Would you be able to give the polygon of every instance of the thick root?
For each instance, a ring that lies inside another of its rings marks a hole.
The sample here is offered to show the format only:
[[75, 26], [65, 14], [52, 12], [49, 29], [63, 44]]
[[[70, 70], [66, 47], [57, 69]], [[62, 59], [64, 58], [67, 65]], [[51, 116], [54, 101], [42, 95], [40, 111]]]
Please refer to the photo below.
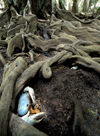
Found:
[[6, 63], [6, 61], [1, 53], [0, 54], [0, 60], [3, 65], [3, 67]]
[[58, 64], [61, 64], [65, 62], [66, 60], [71, 58], [72, 54], [71, 52], [67, 52], [58, 62]]
[[[2, 89], [2, 95], [0, 101], [0, 126], [2, 126], [2, 129], [0, 129], [0, 136], [7, 136], [8, 134], [7, 135], [8, 125], [8, 120], [9, 116], [8, 116], [9, 114], [10, 106], [12, 99], [13, 92], [14, 90], [14, 86], [19, 75], [23, 72], [25, 68], [25, 64], [26, 64], [24, 59], [20, 57], [16, 59], [14, 63], [16, 64], [16, 66], [13, 70], [13, 71], [10, 72], [6, 78], [8, 79], [4, 80], [5, 82], [5, 84], [1, 83], [3, 84], [3, 87], [1, 87]], [[1, 92], [1, 88], [0, 90]]]
[[88, 68], [92, 69], [99, 73], [100, 73], [100, 64], [93, 60], [92, 58], [84, 57], [76, 55], [71, 57], [74, 59], [76, 59], [76, 63]]
[[17, 48], [21, 50], [22, 50], [23, 46], [23, 41], [22, 34], [20, 33], [17, 35], [8, 42], [7, 54], [10, 58], [11, 57], [15, 50]]
[[40, 131], [33, 126], [32, 126], [28, 124], [16, 115], [14, 114], [12, 114], [11, 117], [9, 125], [9, 129], [12, 134], [12, 136], [48, 136], [46, 134]]
[[51, 78], [52, 74], [52, 70], [51, 70], [50, 66], [55, 63], [61, 58], [62, 58], [62, 55], [63, 57], [66, 53], [66, 51], [63, 51], [59, 53], [53, 57], [47, 60], [44, 64], [41, 69], [42, 74], [45, 79], [47, 79]]
[[[3, 89], [4, 88], [6, 83], [8, 79], [8, 77], [16, 67], [17, 65], [18, 67], [20, 63], [20, 59], [22, 61], [23, 58], [20, 57], [18, 58], [13, 62], [9, 65], [10, 64], [6, 64], [4, 68], [3, 78], [2, 83], [0, 89], [0, 96], [1, 96]], [[24, 67], [24, 70], [27, 66], [27, 64], [24, 60], [22, 63]]]
[[15, 90], [14, 99], [20, 91], [30, 79], [34, 78], [38, 71], [44, 63], [44, 61], [40, 61], [42, 62], [38, 62], [34, 64], [33, 64], [26, 69], [18, 79], [16, 83]]
[[74, 107], [75, 105], [74, 112], [75, 112], [74, 115], [75, 113], [74, 117], [73, 130], [74, 135], [86, 135], [86, 122], [83, 116], [83, 113], [82, 108], [80, 102], [76, 99], [78, 98], [74, 98], [73, 100], [74, 102]]
[[34, 63], [34, 53], [31, 49], [29, 52], [31, 62]]
[[100, 55], [100, 46], [98, 45], [91, 45], [87, 46], [82, 46], [78, 47], [81, 48], [81, 49], [89, 54], [94, 53]]

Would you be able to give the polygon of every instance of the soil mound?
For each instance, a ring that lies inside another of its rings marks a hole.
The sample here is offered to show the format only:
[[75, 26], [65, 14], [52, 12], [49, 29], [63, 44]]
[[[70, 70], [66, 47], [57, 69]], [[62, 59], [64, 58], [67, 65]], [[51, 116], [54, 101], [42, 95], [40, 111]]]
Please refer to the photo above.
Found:
[[[34, 88], [35, 90], [36, 96], [41, 102], [43, 106], [43, 111], [44, 109], [47, 113], [47, 118], [40, 123], [37, 127], [49, 135], [56, 136], [54, 135], [61, 136], [66, 135], [70, 136], [75, 135], [73, 131], [73, 126], [75, 122], [76, 121], [78, 126], [79, 124], [81, 130], [77, 133], [82, 135], [82, 130], [83, 132], [85, 128], [86, 134], [86, 135], [91, 135], [95, 134], [95, 136], [99, 136], [100, 132], [99, 128], [100, 120], [97, 115], [96, 111], [100, 112], [100, 79], [96, 72], [83, 70], [82, 69], [74, 70], [64, 66], [59, 66], [59, 68], [55, 67], [53, 67], [53, 74], [52, 78], [48, 81], [41, 78], [38, 78], [34, 80], [36, 81], [32, 81], [31, 85], [35, 82]], [[77, 97], [78, 102], [81, 103], [81, 109], [84, 117], [85, 123], [83, 123], [81, 117], [80, 119], [81, 113], [79, 108], [78, 110], [78, 105], [75, 112], [75, 101], [73, 101], [73, 97]], [[79, 122], [77, 122], [75, 116], [78, 113]], [[86, 133], [91, 133], [89, 134]]]

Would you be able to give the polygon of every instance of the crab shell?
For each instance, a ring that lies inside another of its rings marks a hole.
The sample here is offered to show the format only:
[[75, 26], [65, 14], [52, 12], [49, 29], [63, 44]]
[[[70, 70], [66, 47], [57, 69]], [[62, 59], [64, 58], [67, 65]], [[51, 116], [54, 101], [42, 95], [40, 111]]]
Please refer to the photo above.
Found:
[[30, 87], [26, 87], [23, 92], [19, 99], [18, 106], [18, 107], [17, 111], [19, 116], [25, 116], [23, 115], [27, 114], [28, 110], [29, 112], [29, 108], [31, 104], [30, 98], [31, 99], [33, 104], [35, 105], [36, 103], [34, 90]]
[[22, 93], [22, 94], [19, 99], [18, 107], [17, 111], [19, 116], [24, 116], [26, 113], [27, 115], [27, 113], [29, 109], [30, 103], [31, 105], [30, 98], [30, 97], [28, 93]]

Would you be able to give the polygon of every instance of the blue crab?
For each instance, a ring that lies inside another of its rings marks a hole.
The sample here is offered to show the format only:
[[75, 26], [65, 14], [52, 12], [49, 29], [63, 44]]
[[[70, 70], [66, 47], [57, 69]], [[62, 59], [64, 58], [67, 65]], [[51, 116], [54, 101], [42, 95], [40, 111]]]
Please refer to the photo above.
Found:
[[[18, 110], [18, 115], [21, 116], [22, 119], [26, 122], [32, 125], [33, 125], [40, 122], [45, 116], [47, 114], [44, 112], [40, 112], [35, 114], [31, 114], [29, 109], [30, 107], [30, 105], [34, 105], [35, 107], [36, 103], [37, 105], [34, 91], [31, 87], [26, 87], [23, 92], [19, 99], [18, 108], [17, 112]], [[31, 102], [32, 100], [32, 104]]]

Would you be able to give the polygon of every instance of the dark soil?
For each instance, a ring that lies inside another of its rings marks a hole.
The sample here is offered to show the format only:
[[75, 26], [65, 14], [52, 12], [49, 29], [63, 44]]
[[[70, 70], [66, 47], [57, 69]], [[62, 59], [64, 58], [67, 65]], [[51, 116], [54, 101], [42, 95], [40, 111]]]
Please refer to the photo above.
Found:
[[[38, 78], [31, 82], [31, 86], [34, 87], [36, 96], [39, 101], [41, 102], [43, 111], [45, 110], [47, 114], [47, 117], [38, 125], [36, 127], [48, 134], [50, 136], [62, 136], [64, 135], [69, 136], [73, 136], [73, 132], [72, 130], [74, 119], [74, 106], [73, 97], [76, 96], [78, 100], [81, 104], [84, 112], [84, 118], [86, 122], [87, 129], [91, 130], [90, 131], [89, 134], [86, 135], [91, 136], [99, 136], [100, 134], [99, 125], [100, 127], [99, 111], [100, 113], [100, 79], [98, 74], [92, 71], [88, 71], [80, 69], [76, 70], [73, 70], [67, 67], [63, 66], [59, 66], [59, 68], [55, 67], [51, 68], [53, 69], [53, 74], [52, 78], [48, 81], [43, 79], [42, 77]], [[95, 114], [96, 111], [98, 111], [98, 114]], [[94, 113], [91, 112], [93, 111]]]

